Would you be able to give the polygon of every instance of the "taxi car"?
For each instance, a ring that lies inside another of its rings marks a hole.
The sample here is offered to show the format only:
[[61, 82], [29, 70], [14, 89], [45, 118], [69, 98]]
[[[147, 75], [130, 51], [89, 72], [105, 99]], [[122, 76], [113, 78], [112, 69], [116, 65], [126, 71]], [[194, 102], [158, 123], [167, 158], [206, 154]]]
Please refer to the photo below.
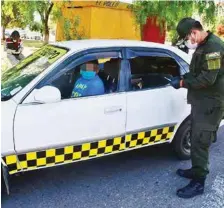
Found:
[[[177, 154], [182, 159], [188, 159], [190, 155], [190, 122], [189, 118], [190, 108], [186, 101], [187, 93], [186, 89], [175, 90], [169, 83], [170, 77], [181, 76], [189, 70], [190, 56], [176, 48], [165, 45], [140, 41], [116, 40], [80, 40], [72, 41], [58, 42], [44, 46], [23, 60], [19, 64], [2, 74], [2, 88], [1, 92], [2, 106], [2, 142], [1, 147], [3, 176], [8, 185], [8, 176], [16, 173], [81, 161], [153, 145], [158, 145], [164, 143], [172, 143]], [[100, 67], [99, 75], [105, 86], [105, 93], [102, 95], [74, 98], [70, 96], [75, 82], [80, 76], [80, 65], [93, 60], [98, 60]]]

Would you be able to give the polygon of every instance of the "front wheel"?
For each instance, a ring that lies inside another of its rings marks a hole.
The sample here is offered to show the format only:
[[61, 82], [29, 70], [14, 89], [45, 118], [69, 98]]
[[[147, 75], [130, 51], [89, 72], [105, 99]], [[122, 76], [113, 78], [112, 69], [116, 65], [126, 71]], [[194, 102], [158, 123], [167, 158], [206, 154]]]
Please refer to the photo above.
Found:
[[190, 151], [191, 145], [190, 138], [191, 122], [189, 118], [183, 122], [179, 128], [174, 138], [173, 142], [173, 146], [176, 153], [179, 159], [180, 158], [182, 160], [186, 160], [190, 159]]

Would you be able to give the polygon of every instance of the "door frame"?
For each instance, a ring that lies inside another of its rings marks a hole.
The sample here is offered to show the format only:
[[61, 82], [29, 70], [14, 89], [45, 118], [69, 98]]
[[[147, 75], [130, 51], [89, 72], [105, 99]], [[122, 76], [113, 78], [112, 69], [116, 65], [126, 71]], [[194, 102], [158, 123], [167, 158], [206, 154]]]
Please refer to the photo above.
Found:
[[[59, 64], [54, 68], [45, 76], [34, 85], [30, 89], [23, 97], [19, 102], [18, 105], [23, 104], [24, 101], [30, 94], [34, 89], [39, 89], [44, 86], [48, 83], [61, 71], [65, 72], [69, 70], [71, 66], [72, 65], [77, 64], [77, 58], [80, 63], [80, 58], [82, 59], [84, 55], [87, 55], [95, 53], [106, 52], [117, 52], [121, 54], [121, 60], [125, 59], [124, 58], [125, 51], [124, 47], [109, 47], [107, 48], [96, 48], [88, 49], [76, 52], [75, 52], [69, 56], [62, 62]], [[122, 68], [122, 67], [120, 67], [120, 76], [125, 74], [123, 71], [121, 74]], [[120, 88], [124, 89], [124, 86], [121, 84], [118, 85], [121, 86], [119, 85], [123, 86]], [[125, 80], [121, 80], [124, 82], [125, 82]], [[38, 75], [41, 76], [41, 75], [42, 74]]]

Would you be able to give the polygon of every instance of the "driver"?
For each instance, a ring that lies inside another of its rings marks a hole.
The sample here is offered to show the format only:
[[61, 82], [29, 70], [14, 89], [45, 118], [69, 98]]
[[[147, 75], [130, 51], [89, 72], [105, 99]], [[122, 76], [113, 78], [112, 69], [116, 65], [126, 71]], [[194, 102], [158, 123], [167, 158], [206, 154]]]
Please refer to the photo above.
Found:
[[99, 69], [98, 61], [96, 60], [85, 63], [81, 66], [81, 70], [80, 71], [81, 77], [76, 81], [71, 97], [83, 97], [88, 96], [101, 95], [105, 93], [104, 85], [103, 82], [98, 75]]

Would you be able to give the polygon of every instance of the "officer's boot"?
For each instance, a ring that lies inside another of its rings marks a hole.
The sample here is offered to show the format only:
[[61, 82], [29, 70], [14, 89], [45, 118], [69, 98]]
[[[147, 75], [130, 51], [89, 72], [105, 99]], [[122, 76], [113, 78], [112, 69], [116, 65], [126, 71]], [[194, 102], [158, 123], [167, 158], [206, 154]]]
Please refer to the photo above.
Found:
[[192, 179], [194, 178], [194, 174], [192, 169], [188, 169], [184, 170], [182, 169], [178, 169], [176, 172], [176, 174], [180, 176], [185, 178]]
[[178, 190], [177, 191], [177, 196], [181, 198], [191, 198], [198, 195], [203, 194], [204, 190], [204, 188], [205, 178], [202, 178], [198, 179], [192, 179], [190, 183], [186, 186]]

